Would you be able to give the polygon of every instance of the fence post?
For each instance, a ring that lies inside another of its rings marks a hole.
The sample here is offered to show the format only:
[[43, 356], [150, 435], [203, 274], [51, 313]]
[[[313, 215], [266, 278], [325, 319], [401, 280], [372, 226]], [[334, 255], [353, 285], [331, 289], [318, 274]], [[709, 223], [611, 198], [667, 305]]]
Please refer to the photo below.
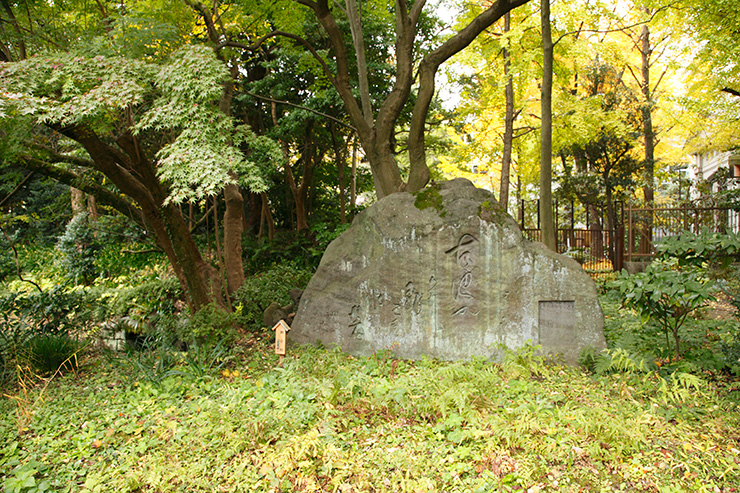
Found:
[[523, 230], [525, 229], [524, 219], [525, 215], [524, 209], [525, 205], [525, 203], [524, 199], [521, 199], [520, 203], [519, 216], [522, 231]]
[[633, 234], [633, 223], [632, 204], [630, 203], [628, 207], [627, 237], [627, 241], [626, 244], [627, 248], [626, 257], [632, 262], [632, 256]]
[[615, 261], [613, 268], [615, 272], [619, 272], [623, 269], [624, 265], [625, 247], [625, 230], [624, 225], [621, 225], [616, 228]]

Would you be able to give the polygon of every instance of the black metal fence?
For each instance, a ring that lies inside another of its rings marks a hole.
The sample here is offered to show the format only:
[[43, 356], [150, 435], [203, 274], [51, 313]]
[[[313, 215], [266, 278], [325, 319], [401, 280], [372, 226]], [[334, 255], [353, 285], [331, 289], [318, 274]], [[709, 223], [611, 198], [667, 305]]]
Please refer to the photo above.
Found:
[[686, 231], [698, 233], [705, 229], [710, 231], [724, 233], [731, 232], [740, 233], [740, 212], [729, 208], [709, 207], [676, 207], [672, 208], [630, 208], [626, 210], [626, 218], [625, 261], [638, 261], [651, 260], [655, 253], [654, 243], [664, 238], [677, 235]]
[[[601, 277], [622, 269], [626, 262], [651, 261], [655, 254], [655, 243], [663, 238], [676, 235], [686, 231], [697, 233], [705, 229], [716, 232], [740, 232], [740, 212], [729, 208], [692, 206], [656, 208], [634, 208], [615, 203], [612, 209], [612, 220], [608, 221], [606, 208], [584, 206], [573, 202], [563, 204], [555, 202], [554, 206], [559, 252], [574, 258], [594, 277]], [[541, 241], [539, 201], [521, 201], [517, 219], [525, 237], [535, 241]]]

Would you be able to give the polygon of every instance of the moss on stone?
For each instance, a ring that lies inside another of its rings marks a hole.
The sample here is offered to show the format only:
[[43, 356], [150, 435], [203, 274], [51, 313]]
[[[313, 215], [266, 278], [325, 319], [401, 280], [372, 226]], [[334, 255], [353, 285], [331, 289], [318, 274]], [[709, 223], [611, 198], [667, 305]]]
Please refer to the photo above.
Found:
[[419, 191], [414, 193], [415, 199], [414, 205], [418, 210], [423, 210], [431, 207], [435, 209], [440, 217], [445, 217], [446, 213], [442, 196], [440, 192], [440, 185], [433, 184]]
[[501, 219], [501, 216], [504, 215], [503, 211], [500, 207], [497, 202], [488, 200], [486, 200], [480, 204], [478, 214], [480, 218], [488, 222], [494, 222], [498, 219]]

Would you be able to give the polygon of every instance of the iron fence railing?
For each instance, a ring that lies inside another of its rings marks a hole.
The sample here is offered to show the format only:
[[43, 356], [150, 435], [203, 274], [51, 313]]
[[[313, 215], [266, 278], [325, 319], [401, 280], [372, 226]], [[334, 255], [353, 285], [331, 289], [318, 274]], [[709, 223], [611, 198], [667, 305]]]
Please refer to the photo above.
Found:
[[[581, 207], [577, 214], [577, 206], [571, 202], [564, 207], [555, 206], [555, 214], [559, 252], [575, 258], [591, 275], [622, 269], [624, 262], [649, 261], [655, 256], [655, 243], [664, 238], [677, 235], [687, 231], [698, 233], [705, 229], [715, 232], [729, 232], [740, 233], [740, 212], [727, 207], [684, 207], [642, 208], [622, 207], [620, 203], [615, 206], [617, 224], [614, 229], [601, 228], [607, 223], [603, 209]], [[527, 207], [523, 201], [517, 218], [525, 238], [535, 241], [541, 241], [539, 203]]]

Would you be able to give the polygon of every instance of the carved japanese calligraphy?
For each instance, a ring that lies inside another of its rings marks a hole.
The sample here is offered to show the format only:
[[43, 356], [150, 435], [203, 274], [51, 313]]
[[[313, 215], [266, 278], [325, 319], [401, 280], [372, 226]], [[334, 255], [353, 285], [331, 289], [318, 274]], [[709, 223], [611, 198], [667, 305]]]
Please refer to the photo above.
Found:
[[453, 309], [453, 315], [460, 315], [468, 313], [476, 316], [478, 312], [473, 307], [476, 300], [471, 290], [474, 282], [473, 271], [476, 264], [476, 256], [473, 248], [479, 242], [472, 234], [464, 234], [459, 240], [456, 246], [446, 251], [446, 254], [451, 254], [455, 255], [456, 262], [460, 269], [460, 273], [453, 283], [452, 288], [452, 295], [459, 305]]

